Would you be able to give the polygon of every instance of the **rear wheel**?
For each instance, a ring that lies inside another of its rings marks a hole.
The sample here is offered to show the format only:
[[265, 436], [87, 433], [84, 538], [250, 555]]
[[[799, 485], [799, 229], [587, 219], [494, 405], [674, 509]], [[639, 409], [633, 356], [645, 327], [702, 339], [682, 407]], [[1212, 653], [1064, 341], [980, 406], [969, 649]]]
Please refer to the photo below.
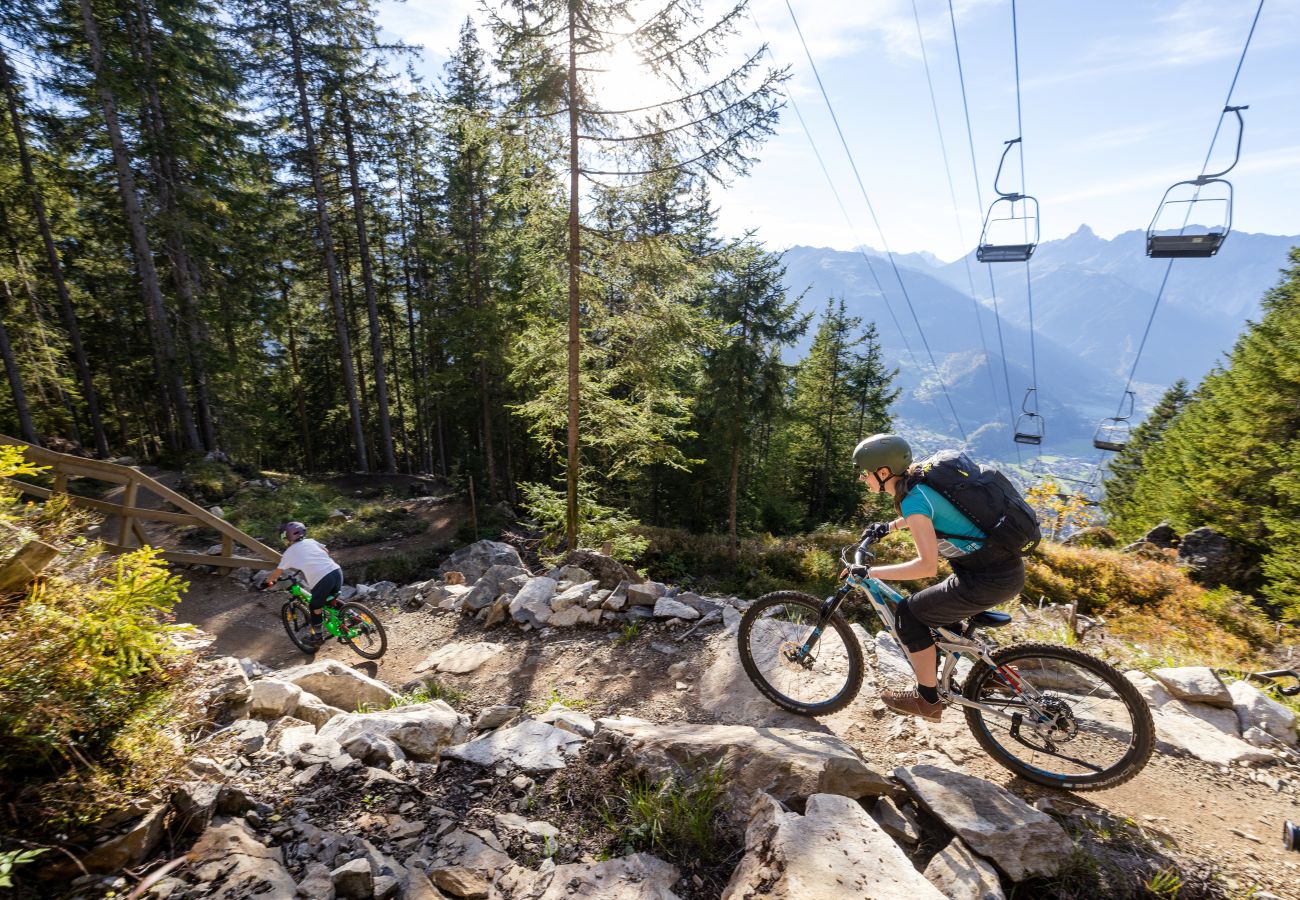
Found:
[[786, 711], [807, 716], [830, 715], [846, 707], [859, 692], [863, 678], [863, 658], [859, 640], [846, 621], [837, 613], [831, 616], [820, 635], [814, 638], [813, 634], [821, 617], [822, 602], [810, 595], [790, 590], [766, 594], [754, 602], [742, 617], [738, 629], [739, 651], [744, 671], [762, 694]]
[[[1005, 648], [992, 654], [996, 668], [981, 661], [970, 671], [961, 694], [992, 708], [991, 712], [964, 706], [967, 722], [978, 743], [1000, 764], [1020, 776], [1037, 783], [1077, 791], [1107, 789], [1127, 782], [1146, 765], [1154, 745], [1154, 726], [1149, 706], [1133, 684], [1111, 665], [1073, 648], [1042, 644], [1023, 644]], [[1040, 695], [1033, 709], [1024, 695]]]
[[310, 612], [302, 602], [296, 599], [291, 599], [283, 604], [281, 611], [281, 621], [290, 639], [299, 650], [313, 656], [319, 648], [319, 645], [310, 643], [306, 639], [310, 632]]
[[387, 636], [383, 626], [376, 615], [366, 607], [357, 603], [345, 603], [339, 608], [338, 615], [340, 630], [340, 640], [364, 658], [373, 660], [379, 658], [385, 653], [387, 645]]

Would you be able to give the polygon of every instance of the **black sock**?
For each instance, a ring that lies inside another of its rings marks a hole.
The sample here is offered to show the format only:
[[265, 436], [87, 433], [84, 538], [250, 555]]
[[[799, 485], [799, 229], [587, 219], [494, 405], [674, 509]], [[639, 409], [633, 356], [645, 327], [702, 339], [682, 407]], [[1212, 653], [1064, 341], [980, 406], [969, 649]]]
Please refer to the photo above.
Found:
[[930, 703], [937, 703], [939, 698], [937, 686], [928, 687], [918, 684], [917, 692], [920, 697]]

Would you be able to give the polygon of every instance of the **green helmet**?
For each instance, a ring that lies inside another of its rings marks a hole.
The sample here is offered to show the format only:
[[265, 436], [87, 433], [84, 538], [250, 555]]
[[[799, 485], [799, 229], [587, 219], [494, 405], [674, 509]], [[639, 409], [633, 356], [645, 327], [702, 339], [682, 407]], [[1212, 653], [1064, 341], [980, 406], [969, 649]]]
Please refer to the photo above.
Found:
[[873, 472], [882, 467], [887, 467], [893, 475], [902, 475], [912, 463], [913, 459], [911, 448], [903, 438], [893, 434], [876, 434], [865, 439], [858, 444], [853, 453], [853, 462], [858, 470]]

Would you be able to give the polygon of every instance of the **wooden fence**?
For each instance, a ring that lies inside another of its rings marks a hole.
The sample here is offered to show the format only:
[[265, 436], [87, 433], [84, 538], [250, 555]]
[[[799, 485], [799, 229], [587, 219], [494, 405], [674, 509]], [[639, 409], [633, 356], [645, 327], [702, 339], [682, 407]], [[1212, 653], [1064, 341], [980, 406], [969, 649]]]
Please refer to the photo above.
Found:
[[[1, 434], [0, 445], [22, 446], [28, 461], [48, 468], [54, 482], [49, 489], [10, 478], [0, 479], [10, 487], [30, 496], [45, 500], [57, 493], [67, 494], [68, 479], [80, 478], [120, 485], [123, 489], [120, 502], [95, 499], [68, 493], [70, 503], [114, 517], [105, 521], [101, 542], [114, 552], [125, 552], [149, 544], [149, 538], [141, 523], [146, 521], [205, 526], [218, 532], [221, 539], [221, 555], [209, 555], [163, 550], [160, 555], [170, 562], [239, 568], [279, 562], [281, 554], [185, 497], [132, 467], [50, 451]], [[145, 494], [153, 494], [161, 504], [169, 504], [176, 509], [148, 508], [138, 505]], [[236, 547], [252, 552], [252, 557], [235, 555]]]

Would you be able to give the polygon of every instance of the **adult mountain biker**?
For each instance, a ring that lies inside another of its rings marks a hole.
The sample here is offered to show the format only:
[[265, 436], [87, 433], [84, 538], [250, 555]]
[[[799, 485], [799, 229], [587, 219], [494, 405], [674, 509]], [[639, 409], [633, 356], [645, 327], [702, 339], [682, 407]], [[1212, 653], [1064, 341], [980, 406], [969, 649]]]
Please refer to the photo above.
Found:
[[265, 580], [265, 587], [270, 587], [286, 570], [299, 570], [302, 574], [305, 585], [311, 593], [309, 634], [304, 637], [304, 643], [319, 647], [325, 639], [321, 631], [322, 616], [321, 610], [328, 599], [334, 596], [341, 590], [343, 583], [341, 567], [332, 559], [323, 545], [313, 539], [306, 537], [307, 527], [301, 522], [291, 521], [282, 525], [279, 531], [288, 545], [277, 568]]
[[[918, 716], [939, 722], [944, 708], [937, 693], [937, 654], [930, 626], [947, 626], [1013, 598], [1024, 587], [1025, 571], [1021, 556], [985, 545], [985, 533], [936, 490], [918, 481], [919, 467], [914, 467], [911, 448], [905, 439], [895, 434], [876, 434], [858, 443], [852, 457], [860, 479], [874, 492], [891, 495], [899, 518], [871, 525], [863, 534], [878, 539], [892, 531], [908, 528], [918, 555], [905, 563], [870, 567], [868, 575], [888, 582], [929, 578], [937, 574], [939, 556], [946, 558], [954, 574], [908, 597], [898, 606], [896, 626], [917, 678], [917, 687], [909, 690], [885, 690], [879, 695], [888, 708], [897, 714]], [[940, 538], [938, 534], [968, 536]]]

